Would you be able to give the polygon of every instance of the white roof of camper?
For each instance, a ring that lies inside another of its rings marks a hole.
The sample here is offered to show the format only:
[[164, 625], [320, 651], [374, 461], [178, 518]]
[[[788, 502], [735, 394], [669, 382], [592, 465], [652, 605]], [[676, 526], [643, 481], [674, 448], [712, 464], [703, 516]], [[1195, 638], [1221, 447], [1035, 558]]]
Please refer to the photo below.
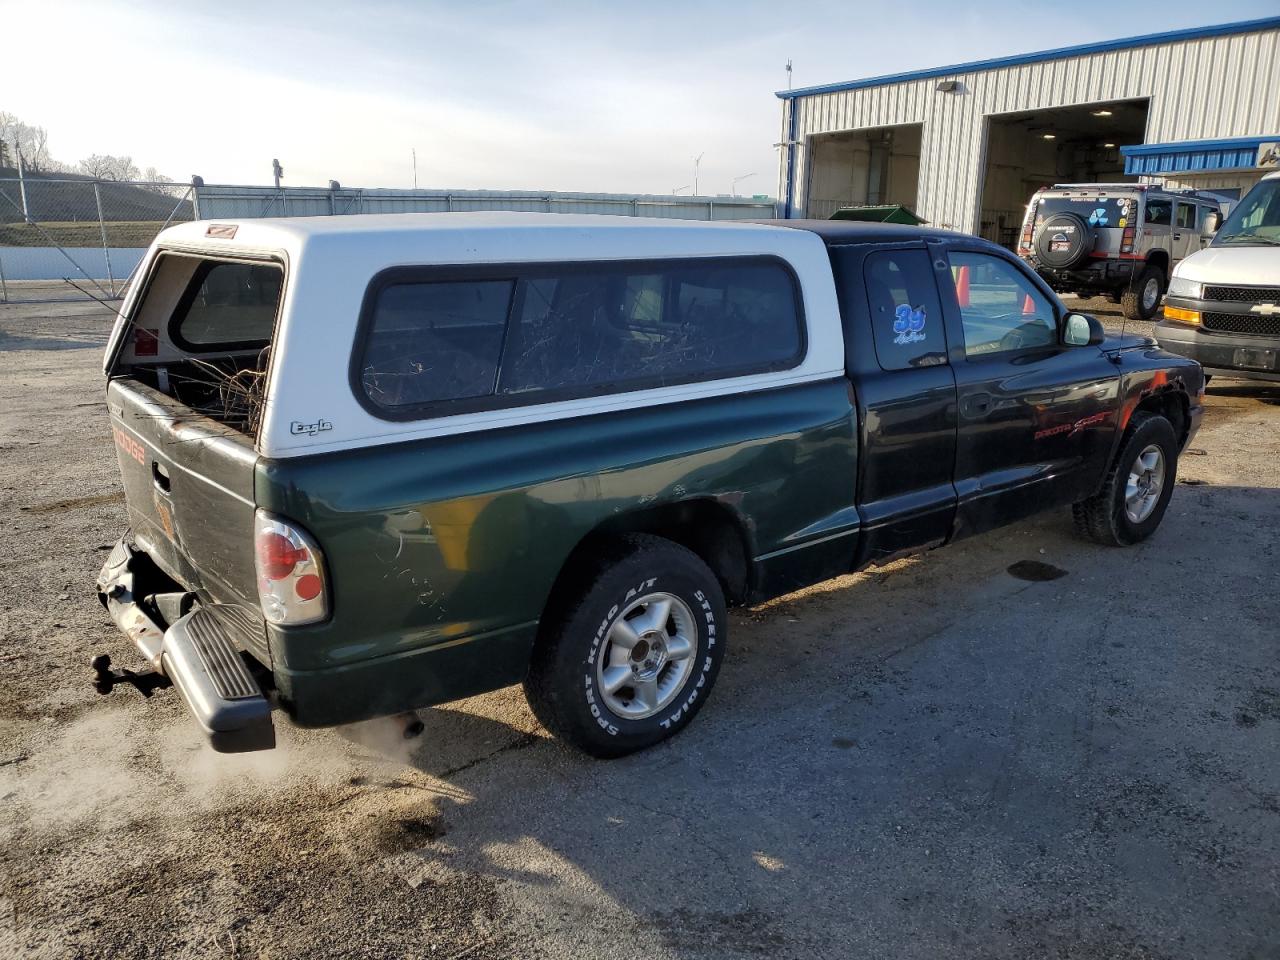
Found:
[[[286, 262], [285, 294], [277, 331], [265, 419], [258, 443], [260, 452], [269, 457], [292, 456], [478, 430], [816, 381], [838, 375], [843, 369], [843, 335], [831, 268], [824, 240], [809, 230], [731, 221], [705, 222], [655, 218], [508, 212], [471, 212], [369, 215], [192, 222], [169, 228], [157, 237], [148, 261], [167, 248], [208, 256], [274, 256]], [[807, 351], [799, 365], [791, 369], [675, 386], [415, 421], [390, 421], [376, 417], [358, 403], [348, 380], [351, 353], [362, 302], [373, 276], [392, 267], [411, 266], [641, 260], [746, 255], [776, 256], [788, 263], [797, 277], [804, 305]], [[298, 427], [323, 422], [323, 432]]]

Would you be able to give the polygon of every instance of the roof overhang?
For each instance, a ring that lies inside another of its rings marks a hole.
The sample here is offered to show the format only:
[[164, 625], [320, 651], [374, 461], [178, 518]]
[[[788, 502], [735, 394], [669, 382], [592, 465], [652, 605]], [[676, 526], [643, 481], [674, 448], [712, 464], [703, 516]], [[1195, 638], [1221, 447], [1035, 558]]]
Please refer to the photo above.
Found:
[[1185, 29], [1072, 46], [1022, 54], [835, 83], [778, 91], [774, 95], [783, 100], [834, 92], [887, 85], [909, 81], [948, 77], [1044, 61], [1060, 60], [1121, 49], [1140, 47], [1238, 34], [1280, 29], [1280, 16], [1261, 19]]
[[1124, 158], [1126, 175], [1196, 174], [1217, 171], [1268, 171], [1280, 169], [1280, 134], [1268, 136], [1133, 145], [1120, 147], [1120, 152]]

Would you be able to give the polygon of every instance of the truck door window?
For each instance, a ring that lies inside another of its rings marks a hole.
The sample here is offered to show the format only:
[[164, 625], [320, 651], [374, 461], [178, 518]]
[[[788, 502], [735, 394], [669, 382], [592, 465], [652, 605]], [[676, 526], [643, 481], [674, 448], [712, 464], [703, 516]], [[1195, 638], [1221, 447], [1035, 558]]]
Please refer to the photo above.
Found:
[[378, 293], [361, 363], [361, 378], [368, 397], [380, 407], [393, 408], [490, 395], [494, 391], [506, 322], [514, 284], [513, 280], [482, 280], [478, 281], [428, 283], [397, 283], [385, 287]]
[[1172, 202], [1167, 200], [1149, 199], [1146, 204], [1145, 223], [1149, 226], [1171, 226], [1172, 214]]
[[986, 254], [956, 251], [949, 255], [965, 340], [966, 357], [974, 358], [997, 353], [1050, 348], [1057, 345], [1056, 312], [1052, 304], [1017, 267], [1002, 258]]
[[896, 250], [869, 254], [864, 265], [864, 283], [879, 365], [887, 371], [946, 363], [946, 346], [940, 305], [930, 257], [925, 250]]
[[1194, 229], [1196, 225], [1196, 205], [1180, 202], [1177, 204], [1176, 219], [1177, 226], [1181, 228]]

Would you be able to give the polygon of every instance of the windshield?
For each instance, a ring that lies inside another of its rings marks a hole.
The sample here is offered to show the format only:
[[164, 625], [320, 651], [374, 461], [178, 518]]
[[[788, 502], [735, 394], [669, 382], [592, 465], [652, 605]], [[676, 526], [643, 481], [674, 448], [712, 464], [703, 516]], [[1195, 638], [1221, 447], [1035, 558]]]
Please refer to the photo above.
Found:
[[1255, 185], [1237, 205], [1219, 229], [1213, 241], [1213, 245], [1237, 244], [1242, 245], [1280, 245], [1280, 178], [1264, 180]]
[[1105, 227], [1124, 227], [1132, 224], [1136, 205], [1134, 199], [1129, 197], [1045, 197], [1039, 200], [1035, 213], [1035, 227], [1037, 231], [1047, 218], [1060, 213], [1075, 213], [1092, 226]]

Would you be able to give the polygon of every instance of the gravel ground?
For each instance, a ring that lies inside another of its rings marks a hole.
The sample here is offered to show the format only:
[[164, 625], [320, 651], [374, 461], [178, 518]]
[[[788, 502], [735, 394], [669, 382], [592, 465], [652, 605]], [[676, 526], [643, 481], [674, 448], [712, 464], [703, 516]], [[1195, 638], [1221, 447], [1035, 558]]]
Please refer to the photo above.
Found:
[[[426, 735], [407, 745], [382, 723], [311, 733], [281, 725], [278, 751], [227, 757], [206, 750], [170, 690], [148, 701], [127, 690], [99, 698], [89, 686], [88, 658], [105, 650], [121, 665], [137, 662], [92, 595], [94, 575], [125, 521], [98, 370], [110, 317], [93, 304], [0, 307], [0, 517], [8, 542], [0, 569], [0, 957], [533, 957], [1256, 958], [1280, 956], [1280, 670], [1276, 655], [1275, 602], [1280, 495], [1280, 388], [1217, 380], [1162, 530], [1137, 549], [1101, 549], [1076, 540], [1064, 512], [733, 614], [730, 652], [712, 701], [687, 734], [644, 754], [608, 763], [586, 760], [545, 737], [515, 688], [424, 712]], [[1007, 568], [1024, 559], [1056, 565], [1067, 575], [1045, 583], [1017, 579]]]

